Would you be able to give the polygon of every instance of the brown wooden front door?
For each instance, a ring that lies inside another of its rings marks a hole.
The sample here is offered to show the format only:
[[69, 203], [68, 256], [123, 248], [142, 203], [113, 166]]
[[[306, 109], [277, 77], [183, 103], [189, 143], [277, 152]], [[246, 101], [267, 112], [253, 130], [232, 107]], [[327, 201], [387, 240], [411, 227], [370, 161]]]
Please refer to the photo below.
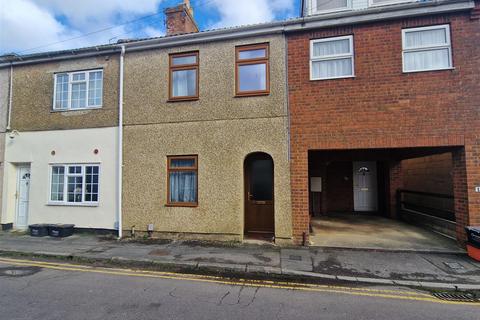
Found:
[[274, 173], [273, 160], [269, 155], [262, 153], [257, 153], [249, 155], [245, 161], [245, 234], [253, 236], [256, 235], [273, 236], [274, 232]]

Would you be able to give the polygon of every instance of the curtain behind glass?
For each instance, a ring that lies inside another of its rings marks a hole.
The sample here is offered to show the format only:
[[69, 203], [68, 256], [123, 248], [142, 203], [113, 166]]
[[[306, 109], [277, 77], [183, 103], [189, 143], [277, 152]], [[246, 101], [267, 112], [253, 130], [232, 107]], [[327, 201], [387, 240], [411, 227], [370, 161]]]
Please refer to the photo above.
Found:
[[440, 29], [426, 30], [406, 32], [405, 35], [405, 48], [415, 48], [429, 46], [442, 45], [446, 45], [447, 43], [446, 33], [446, 29], [442, 28]]
[[348, 7], [348, 0], [316, 0], [316, 8], [312, 8], [316, 11], [330, 10], [333, 9], [344, 8]]
[[196, 96], [196, 77], [197, 75], [196, 70], [180, 70], [178, 71], [173, 71], [172, 87], [173, 93], [172, 91], [173, 97], [192, 96]]
[[351, 58], [346, 58], [342, 59], [338, 59], [319, 61], [314, 61], [312, 64], [312, 74], [313, 78], [326, 78], [347, 76], [351, 76], [353, 73], [352, 66], [352, 62]]
[[344, 39], [342, 40], [337, 40], [325, 42], [320, 42], [314, 43], [313, 48], [313, 56], [318, 57], [334, 55], [343, 54], [350, 54], [350, 39]]
[[437, 50], [418, 51], [410, 52], [405, 52], [404, 56], [404, 60], [405, 70], [421, 70], [440, 69], [449, 67], [449, 49], [439, 49]]
[[171, 172], [169, 177], [170, 189], [170, 203], [191, 203], [196, 202], [196, 181], [197, 177], [196, 172], [181, 171], [183, 172]]

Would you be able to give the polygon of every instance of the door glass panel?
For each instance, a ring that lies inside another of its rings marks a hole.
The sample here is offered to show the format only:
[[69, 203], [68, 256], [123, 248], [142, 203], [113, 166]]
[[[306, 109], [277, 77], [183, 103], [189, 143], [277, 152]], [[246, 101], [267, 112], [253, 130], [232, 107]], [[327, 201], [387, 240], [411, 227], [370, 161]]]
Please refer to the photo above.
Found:
[[250, 190], [251, 200], [258, 201], [269, 201], [273, 200], [273, 162], [269, 159], [263, 159], [261, 160], [254, 160], [251, 165], [250, 180]]

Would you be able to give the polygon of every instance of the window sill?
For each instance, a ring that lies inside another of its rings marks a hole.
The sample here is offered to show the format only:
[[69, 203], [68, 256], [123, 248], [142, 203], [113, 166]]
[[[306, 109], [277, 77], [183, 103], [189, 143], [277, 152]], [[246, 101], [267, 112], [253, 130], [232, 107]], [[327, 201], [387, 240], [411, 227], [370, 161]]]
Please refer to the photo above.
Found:
[[183, 207], [194, 208], [198, 207], [198, 203], [173, 203], [171, 204], [165, 204], [166, 207]]
[[94, 110], [101, 109], [104, 107], [102, 106], [96, 106], [92, 107], [85, 108], [71, 109], [67, 109], [59, 110], [61, 109], [55, 110], [53, 109], [49, 111], [52, 113], [56, 113], [69, 112], [83, 111]]
[[239, 93], [235, 94], [234, 98], [252, 97], [259, 96], [266, 96], [270, 95], [270, 94], [269, 90], [268, 92], [257, 92], [243, 93]]
[[326, 81], [331, 80], [348, 79], [354, 79], [355, 77], [355, 75], [350, 75], [348, 76], [335, 77], [327, 78], [310, 78], [310, 81]]
[[429, 72], [446, 71], [451, 71], [455, 70], [455, 67], [448, 67], [450, 68], [437, 69], [419, 70], [406, 71], [402, 71], [403, 74], [418, 73], [425, 72]]
[[193, 101], [198, 101], [199, 99], [199, 97], [186, 97], [184, 98], [171, 98], [167, 100], [167, 103], [184, 102]]
[[336, 13], [349, 11], [353, 11], [353, 8], [349, 7], [343, 7], [345, 8], [340, 8], [328, 10], [323, 10], [313, 11], [313, 9], [310, 13], [310, 15], [319, 15], [332, 13]]
[[414, 2], [416, 1], [414, 0], [400, 0], [398, 1], [389, 1], [382, 3], [377, 3], [375, 4], [370, 1], [368, 7], [378, 7], [394, 5], [403, 4]]
[[54, 206], [71, 207], [97, 207], [100, 205], [97, 203], [61, 203], [49, 202], [45, 205], [50, 206]]

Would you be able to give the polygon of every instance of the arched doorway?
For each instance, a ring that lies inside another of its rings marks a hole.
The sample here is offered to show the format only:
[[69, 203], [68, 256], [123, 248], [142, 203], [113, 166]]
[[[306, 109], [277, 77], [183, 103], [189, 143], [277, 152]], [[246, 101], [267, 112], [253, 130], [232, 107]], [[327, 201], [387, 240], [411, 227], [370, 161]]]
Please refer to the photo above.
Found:
[[244, 190], [245, 208], [244, 233], [248, 237], [272, 239], [274, 235], [274, 165], [272, 157], [265, 153], [252, 153], [245, 158], [244, 165], [244, 170], [245, 192]]

